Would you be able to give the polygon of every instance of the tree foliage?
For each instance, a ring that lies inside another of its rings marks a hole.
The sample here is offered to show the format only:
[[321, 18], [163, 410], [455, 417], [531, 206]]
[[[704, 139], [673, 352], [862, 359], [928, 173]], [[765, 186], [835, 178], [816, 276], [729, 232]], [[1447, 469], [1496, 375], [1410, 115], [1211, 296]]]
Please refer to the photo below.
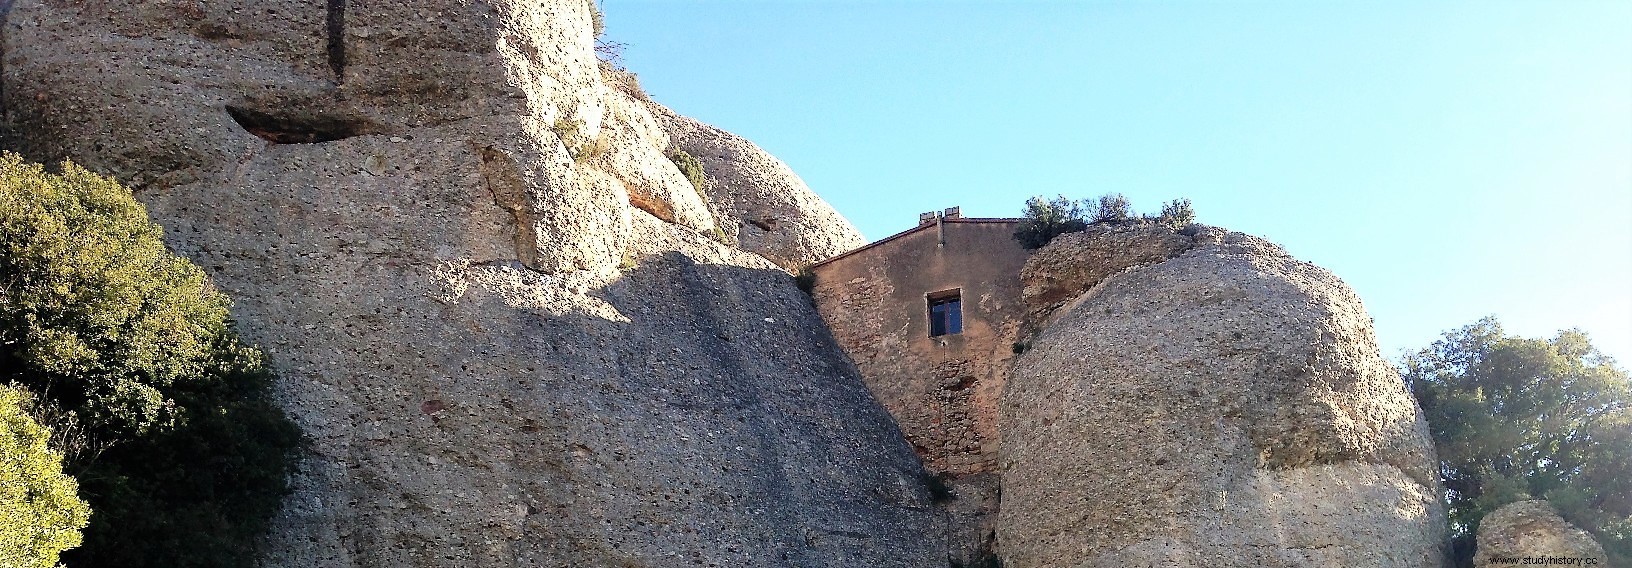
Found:
[[97, 512], [85, 532], [85, 546], [63, 555], [72, 564], [136, 566], [212, 566], [249, 564], [255, 535], [276, 512], [300, 437], [294, 426], [268, 398], [272, 379], [258, 351], [240, 342], [230, 328], [227, 299], [211, 287], [201, 270], [164, 249], [160, 231], [125, 187], [68, 163], [58, 176], [7, 153], [0, 157], [0, 382], [16, 383], [36, 394], [48, 415], [82, 434], [97, 451], [84, 453], [66, 465]]
[[1546, 498], [1571, 522], [1593, 533], [1611, 554], [1614, 566], [1632, 560], [1632, 395], [1627, 374], [1593, 348], [1583, 333], [1567, 330], [1548, 340], [1505, 336], [1497, 320], [1487, 318], [1453, 332], [1405, 360], [1403, 373], [1423, 409], [1440, 458], [1439, 471], [1452, 524], [1454, 552], [1460, 565], [1471, 565], [1474, 539], [1481, 518], [1502, 505], [1529, 498]]
[[[1085, 230], [1089, 224], [1118, 223], [1135, 220], [1130, 201], [1121, 193], [1109, 193], [1092, 200], [1075, 200], [1059, 195], [1052, 199], [1037, 196], [1027, 199], [1021, 222], [1013, 236], [1027, 249], [1041, 248], [1060, 234]], [[1143, 215], [1139, 219], [1146, 223], [1153, 222], [1175, 230], [1184, 228], [1195, 221], [1196, 215], [1189, 199], [1181, 198], [1163, 204], [1160, 216]]]
[[1098, 223], [1128, 220], [1132, 218], [1131, 203], [1125, 196], [1119, 193], [1109, 193], [1099, 197], [1091, 218], [1092, 222]]
[[24, 413], [28, 396], [25, 392], [0, 385], [0, 566], [23, 568], [50, 568], [56, 565], [60, 553], [81, 543], [81, 530], [87, 522], [91, 510], [78, 496], [78, 486], [74, 479], [62, 473], [62, 456], [47, 447], [49, 432]]
[[1160, 215], [1156, 218], [1157, 222], [1174, 229], [1180, 229], [1195, 222], [1196, 215], [1191, 202], [1188, 198], [1180, 198], [1163, 204]]
[[1060, 234], [1085, 230], [1087, 224], [1084, 218], [1085, 205], [1082, 201], [1069, 199], [1063, 195], [1059, 195], [1052, 200], [1046, 199], [1042, 196], [1037, 196], [1027, 199], [1022, 216], [1024, 218], [1013, 235], [1026, 250], [1040, 248]]

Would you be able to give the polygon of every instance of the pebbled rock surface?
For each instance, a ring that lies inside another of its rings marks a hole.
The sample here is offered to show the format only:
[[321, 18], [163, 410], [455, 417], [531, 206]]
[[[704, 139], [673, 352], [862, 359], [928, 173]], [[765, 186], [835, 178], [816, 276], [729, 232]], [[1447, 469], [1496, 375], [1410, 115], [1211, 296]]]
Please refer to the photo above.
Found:
[[1134, 267], [1164, 261], [1188, 250], [1200, 243], [1217, 242], [1225, 232], [1219, 229], [1195, 224], [1182, 231], [1148, 221], [1132, 220], [1124, 222], [1091, 224], [1085, 231], [1058, 235], [1046, 246], [1038, 250], [1025, 265], [1020, 276], [1024, 286], [1022, 295], [1031, 319], [1037, 319], [1096, 285], [1107, 277]]
[[[245, 337], [267, 349], [281, 375], [280, 398], [314, 443], [266, 546], [265, 566], [700, 566], [944, 566], [944, 545], [920, 465], [787, 274], [763, 257], [716, 242], [709, 208], [663, 154], [672, 141], [646, 108], [603, 84], [593, 51], [589, 1], [349, 0], [339, 14], [319, 2], [15, 0], [5, 18], [0, 93], [7, 117], [3, 144], [39, 161], [69, 158], [134, 185], [176, 251], [198, 262], [235, 301], [234, 314]], [[834, 216], [790, 222], [813, 234], [854, 235], [848, 224]], [[767, 211], [816, 199], [805, 192], [757, 206], [746, 193], [729, 210]]]
[[1608, 560], [1603, 547], [1587, 532], [1565, 521], [1545, 500], [1531, 500], [1508, 504], [1486, 515], [1480, 523], [1474, 565], [1478, 568], [1526, 564], [1543, 565], [1608, 566]]
[[1171, 259], [1112, 274], [1060, 309], [1019, 359], [1000, 408], [1002, 496], [997, 542], [1005, 567], [1080, 566], [1433, 566], [1441, 564], [1445, 517], [1436, 496], [1432, 448], [1419, 410], [1396, 373], [1379, 355], [1369, 319], [1355, 294], [1331, 273], [1292, 258], [1272, 243], [1235, 233], [1209, 232], [1205, 242]]
[[677, 147], [692, 155], [702, 164], [708, 182], [704, 190], [711, 210], [729, 240], [744, 250], [758, 253], [791, 272], [866, 244], [861, 234], [810, 189], [786, 164], [745, 139], [673, 112], [653, 103], [650, 107]]

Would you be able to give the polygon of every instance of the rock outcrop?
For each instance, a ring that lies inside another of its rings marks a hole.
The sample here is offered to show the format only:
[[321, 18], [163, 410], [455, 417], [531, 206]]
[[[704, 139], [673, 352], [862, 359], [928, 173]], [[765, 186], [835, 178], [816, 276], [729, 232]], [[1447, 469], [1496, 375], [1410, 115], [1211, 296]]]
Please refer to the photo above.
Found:
[[1055, 309], [1111, 276], [1134, 267], [1161, 262], [1194, 248], [1198, 242], [1217, 241], [1222, 233], [1220, 229], [1195, 224], [1182, 231], [1140, 219], [1125, 222], [1092, 224], [1084, 231], [1058, 235], [1045, 247], [1036, 251], [1019, 276], [1024, 284], [1022, 294], [1031, 324], [1035, 325]]
[[[1150, 254], [1135, 254], [1136, 268], [1079, 269], [1027, 267], [1026, 274], [1088, 274], [1071, 279], [1095, 284], [1059, 309], [1017, 362], [1001, 406], [1003, 492], [997, 539], [1005, 567], [1016, 568], [1051, 566], [1434, 566], [1442, 563], [1444, 516], [1436, 496], [1432, 449], [1420, 412], [1398, 376], [1379, 355], [1370, 322], [1355, 294], [1326, 270], [1294, 260], [1274, 244], [1244, 235], [1211, 230], [1198, 232], [1189, 251], [1164, 261], [1159, 259], [1181, 246], [1176, 239], [1148, 239]], [[1044, 249], [1031, 262], [1104, 256]], [[1059, 248], [1099, 250], [1067, 238]]]
[[699, 160], [708, 179], [705, 189], [712, 213], [729, 239], [742, 249], [762, 255], [791, 272], [866, 244], [861, 234], [819, 197], [784, 163], [745, 139], [686, 117], [655, 104], [650, 106], [677, 147]]
[[[236, 302], [233, 312], [245, 337], [267, 349], [281, 376], [280, 399], [314, 443], [267, 545], [267, 566], [944, 566], [944, 546], [918, 461], [784, 271], [763, 257], [718, 243], [712, 210], [762, 221], [775, 213], [791, 244], [743, 245], [788, 266], [850, 246], [855, 231], [801, 187], [773, 179], [733, 180], [729, 203], [697, 193], [664, 154], [674, 142], [646, 104], [604, 83], [593, 50], [590, 1], [567, 0], [267, 1], [15, 0], [3, 25], [5, 145], [39, 161], [69, 158], [134, 185], [178, 252], [199, 263]], [[704, 159], [721, 180], [733, 156], [717, 153]]]
[[1608, 566], [1608, 559], [1602, 546], [1590, 534], [1566, 521], [1545, 501], [1531, 500], [1513, 503], [1502, 507], [1486, 515], [1480, 523], [1474, 565], [1478, 568], [1519, 565]]

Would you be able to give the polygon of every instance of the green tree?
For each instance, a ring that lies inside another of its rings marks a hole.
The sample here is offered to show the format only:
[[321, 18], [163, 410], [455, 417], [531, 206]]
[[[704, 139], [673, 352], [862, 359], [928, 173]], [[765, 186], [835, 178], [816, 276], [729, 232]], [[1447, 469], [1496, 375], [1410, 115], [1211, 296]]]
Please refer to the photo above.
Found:
[[0, 381], [18, 384], [37, 395], [42, 407], [81, 435], [95, 451], [81, 453], [66, 465], [97, 512], [86, 529], [84, 546], [63, 555], [70, 564], [137, 566], [248, 566], [257, 534], [277, 510], [300, 435], [268, 396], [273, 379], [258, 351], [240, 342], [230, 328], [227, 299], [211, 287], [201, 270], [164, 249], [160, 228], [148, 220], [145, 210], [120, 184], [67, 163], [59, 176], [8, 153], [0, 157]]
[[1486, 514], [1507, 503], [1530, 498], [1546, 498], [1571, 522], [1593, 533], [1611, 554], [1614, 565], [1625, 565], [1632, 557], [1632, 393], [1627, 373], [1600, 354], [1580, 331], [1565, 331], [1548, 340], [1506, 336], [1496, 319], [1487, 318], [1445, 335], [1441, 340], [1405, 359], [1402, 372], [1425, 413], [1440, 459], [1439, 470], [1452, 527], [1453, 551], [1459, 566], [1470, 566], [1478, 524]]
[[1163, 204], [1160, 215], [1156, 218], [1157, 222], [1174, 229], [1182, 229], [1195, 221], [1196, 215], [1190, 200], [1186, 198], [1180, 198]]
[[49, 432], [25, 414], [28, 393], [0, 385], [0, 566], [23, 568], [50, 568], [56, 564], [61, 551], [80, 545], [82, 537], [80, 531], [87, 523], [91, 509], [77, 495], [78, 487], [74, 479], [62, 473], [61, 456], [47, 447]]
[[1022, 215], [1023, 219], [1013, 235], [1025, 249], [1039, 249], [1060, 234], [1085, 230], [1087, 224], [1083, 219], [1085, 207], [1083, 202], [1058, 195], [1055, 199], [1049, 200], [1040, 195], [1027, 199]]
[[1097, 200], [1097, 204], [1091, 217], [1091, 221], [1095, 223], [1120, 221], [1132, 219], [1131, 203], [1125, 196], [1119, 193], [1101, 195]]

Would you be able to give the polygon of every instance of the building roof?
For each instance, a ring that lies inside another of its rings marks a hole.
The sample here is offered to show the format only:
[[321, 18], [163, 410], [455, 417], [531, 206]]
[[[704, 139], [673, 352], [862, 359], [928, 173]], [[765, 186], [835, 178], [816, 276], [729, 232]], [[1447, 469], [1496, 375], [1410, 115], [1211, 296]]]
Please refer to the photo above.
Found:
[[[937, 223], [924, 223], [908, 229], [810, 265], [811, 270], [828, 263], [860, 253], [925, 229], [933, 228]], [[951, 224], [961, 223], [978, 224], [1014, 224], [1025, 220], [1021, 218], [940, 218], [939, 222]]]

